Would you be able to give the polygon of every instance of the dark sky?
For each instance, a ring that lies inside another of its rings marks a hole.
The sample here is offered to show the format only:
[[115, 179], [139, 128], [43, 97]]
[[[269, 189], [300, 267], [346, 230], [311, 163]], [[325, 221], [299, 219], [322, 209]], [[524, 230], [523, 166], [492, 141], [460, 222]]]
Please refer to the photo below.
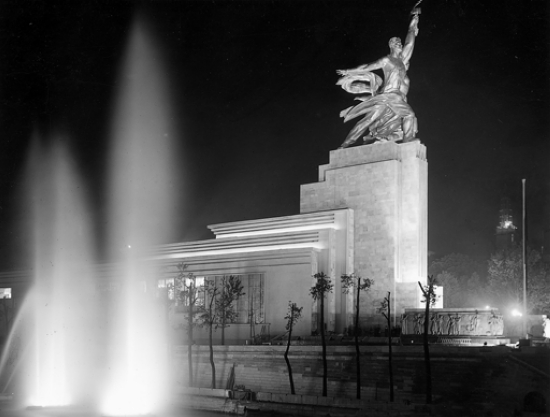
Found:
[[[33, 136], [46, 141], [62, 133], [74, 153], [99, 220], [103, 209], [110, 115], [114, 104], [118, 72], [135, 15], [144, 15], [164, 57], [172, 91], [182, 150], [181, 161], [185, 184], [178, 201], [181, 216], [173, 220], [174, 240], [193, 240], [211, 237], [206, 224], [294, 214], [299, 213], [299, 185], [317, 181], [317, 166], [328, 162], [329, 152], [339, 146], [354, 123], [343, 124], [338, 112], [353, 104], [352, 97], [336, 85], [336, 69], [349, 68], [375, 60], [388, 53], [387, 40], [394, 36], [405, 37], [413, 1], [243, 1], [118, 2], [76, 1], [72, 2], [4, 1], [0, 6], [0, 264], [5, 267], [26, 266], [20, 257], [29, 235], [16, 227], [23, 208], [16, 203], [26, 157]], [[421, 4], [420, 30], [410, 68], [411, 89], [407, 98], [419, 118], [419, 137], [428, 148], [429, 174], [429, 249], [439, 256], [456, 251], [484, 258], [492, 250], [501, 197], [509, 197], [519, 224], [521, 211], [521, 178], [527, 178], [528, 231], [530, 243], [539, 247], [550, 216], [548, 200], [550, 184], [550, 9], [547, 1], [525, 0], [478, 1], [426, 0]]]

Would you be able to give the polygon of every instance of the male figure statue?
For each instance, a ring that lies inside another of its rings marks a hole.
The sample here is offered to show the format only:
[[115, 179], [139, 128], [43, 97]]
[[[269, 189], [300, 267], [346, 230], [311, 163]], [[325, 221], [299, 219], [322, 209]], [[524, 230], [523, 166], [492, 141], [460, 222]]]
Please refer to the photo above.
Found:
[[[407, 73], [412, 55], [416, 37], [418, 33], [419, 9], [414, 9], [404, 47], [398, 37], [391, 38], [389, 42], [390, 54], [372, 63], [347, 70], [337, 70], [338, 74], [344, 77], [337, 82], [345, 90], [354, 94], [367, 93], [371, 95], [356, 97], [363, 102], [342, 111], [339, 115], [344, 118], [344, 122], [362, 116], [364, 116], [350, 132], [340, 148], [345, 148], [356, 142], [369, 129], [369, 135], [363, 137], [365, 142], [370, 140], [381, 141], [399, 141], [408, 142], [414, 140], [417, 130], [417, 122], [414, 112], [407, 102], [407, 95], [410, 83]], [[381, 69], [384, 75], [383, 87], [378, 91], [382, 81], [379, 76], [370, 71]]]

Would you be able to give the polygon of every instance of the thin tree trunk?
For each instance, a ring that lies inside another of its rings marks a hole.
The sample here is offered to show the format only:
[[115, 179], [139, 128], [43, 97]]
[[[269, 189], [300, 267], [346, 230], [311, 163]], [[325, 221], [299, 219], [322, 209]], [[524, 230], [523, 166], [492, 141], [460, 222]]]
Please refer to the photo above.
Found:
[[215, 365], [213, 357], [214, 356], [213, 351], [213, 328], [212, 330], [213, 325], [212, 321], [210, 321], [209, 326], [209, 340], [210, 358], [209, 356], [211, 366], [212, 374], [212, 381], [211, 383], [212, 389], [216, 389], [216, 372]]
[[193, 334], [193, 303], [191, 302], [192, 298], [190, 298], [189, 306], [188, 323], [188, 368], [189, 374], [188, 379], [189, 383], [189, 387], [193, 387], [193, 371], [192, 356]]
[[324, 309], [324, 295], [323, 293], [320, 299], [321, 301], [321, 331], [322, 347], [323, 369], [323, 389], [322, 396], [327, 397], [327, 382], [328, 376], [326, 352], [325, 330]]
[[354, 333], [355, 337], [356, 359], [356, 398], [359, 399], [361, 398], [361, 381], [360, 358], [360, 353], [358, 336], [359, 328], [359, 318], [360, 286], [360, 282], [362, 278], [358, 277], [357, 288], [356, 310], [355, 319], [355, 326]]
[[[429, 317], [430, 297], [429, 292], [426, 298], [425, 316], [424, 325], [424, 335], [423, 339], [424, 345], [425, 367], [426, 375], [426, 403], [431, 405], [432, 399], [432, 388], [431, 371], [430, 356], [428, 340]], [[429, 287], [427, 291], [430, 291]]]
[[290, 386], [292, 395], [295, 395], [295, 390], [291, 366], [288, 357], [288, 353], [290, 348], [292, 331], [292, 320], [291, 318], [288, 337], [286, 350], [284, 356], [288, 371]]
[[223, 285], [222, 286], [222, 291], [221, 295], [222, 299], [224, 302], [222, 314], [221, 339], [221, 345], [225, 345], [225, 332], [226, 318], [226, 314], [225, 297], [225, 281], [222, 281]]
[[225, 329], [226, 321], [225, 312], [225, 308], [224, 311], [222, 313], [222, 317], [221, 336], [221, 345], [225, 345]]
[[254, 297], [253, 295], [249, 298], [250, 300], [250, 309], [249, 314], [250, 326], [250, 330], [251, 344], [255, 344], [255, 327], [254, 306]]
[[173, 361], [174, 356], [173, 355], [173, 348], [174, 340], [170, 331], [170, 308], [168, 296], [166, 293], [166, 301], [164, 305], [165, 321], [164, 335], [167, 342], [166, 347], [166, 353], [167, 357], [166, 366], [171, 368]]
[[212, 376], [212, 380], [211, 385], [213, 389], [216, 389], [216, 372], [215, 365], [213, 357], [213, 335], [214, 315], [213, 308], [216, 297], [216, 291], [215, 287], [212, 291], [209, 302], [208, 311], [209, 319], [208, 317], [209, 333], [209, 340], [210, 360]]

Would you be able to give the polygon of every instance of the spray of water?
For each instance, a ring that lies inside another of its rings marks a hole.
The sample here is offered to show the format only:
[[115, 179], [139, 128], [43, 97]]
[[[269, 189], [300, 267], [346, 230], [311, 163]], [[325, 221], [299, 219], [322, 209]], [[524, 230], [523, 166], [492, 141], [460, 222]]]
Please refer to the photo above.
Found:
[[139, 251], [165, 240], [171, 224], [174, 174], [170, 169], [174, 151], [171, 141], [174, 135], [169, 108], [168, 89], [156, 47], [148, 35], [144, 25], [138, 21], [133, 30], [128, 50], [121, 73], [121, 81], [112, 133], [113, 145], [111, 162], [110, 215], [112, 226], [109, 233], [112, 256], [119, 258], [123, 266], [121, 274], [121, 295], [111, 334], [111, 361], [114, 371], [106, 389], [102, 404], [102, 413], [110, 415], [148, 413], [157, 409], [166, 399], [167, 390], [166, 359], [167, 346], [165, 341], [164, 316], [161, 306], [154, 302], [155, 271], [139, 260]]
[[64, 405], [81, 400], [88, 390], [90, 362], [93, 357], [90, 353], [90, 339], [94, 338], [91, 320], [95, 312], [92, 298], [93, 286], [90, 264], [95, 258], [92, 250], [89, 214], [86, 210], [81, 186], [69, 155], [58, 140], [50, 149], [36, 151], [32, 160], [33, 171], [31, 188], [34, 238], [34, 286], [26, 301], [28, 307], [26, 320], [28, 334], [26, 338], [30, 343], [32, 352], [28, 365], [28, 403], [41, 406]]
[[10, 375], [18, 369], [17, 364], [24, 363], [25, 405], [54, 406], [80, 403], [93, 404], [104, 415], [141, 415], [158, 411], [167, 401], [168, 387], [166, 330], [164, 309], [156, 299], [157, 271], [140, 256], [142, 251], [168, 239], [171, 224], [176, 175], [173, 170], [175, 150], [172, 140], [175, 136], [165, 73], [161, 68], [158, 50], [141, 21], [134, 26], [119, 78], [116, 107], [112, 122], [108, 199], [109, 203], [107, 243], [118, 281], [118, 292], [109, 296], [109, 309], [105, 308], [105, 298], [95, 290], [99, 281], [95, 240], [97, 235], [91, 226], [91, 213], [72, 159], [60, 140], [47, 147], [36, 146], [30, 159], [31, 177], [29, 190], [34, 244], [34, 285], [21, 309], [22, 314], [12, 332], [10, 345], [16, 350], [17, 335], [25, 330], [24, 340], [29, 346], [29, 354], [12, 361], [5, 351], [0, 364], [4, 370], [11, 362]]

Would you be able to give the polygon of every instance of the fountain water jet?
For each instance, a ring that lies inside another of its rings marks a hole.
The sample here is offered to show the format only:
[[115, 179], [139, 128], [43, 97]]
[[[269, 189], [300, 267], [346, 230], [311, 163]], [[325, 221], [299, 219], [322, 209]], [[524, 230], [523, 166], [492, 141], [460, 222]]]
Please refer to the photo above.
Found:
[[122, 69], [116, 109], [112, 124], [112, 145], [109, 176], [109, 204], [107, 242], [119, 282], [119, 291], [109, 295], [109, 309], [103, 309], [103, 296], [97, 292], [97, 257], [93, 250], [96, 235], [90, 226], [91, 216], [69, 155], [59, 143], [49, 150], [36, 147], [31, 159], [32, 175], [31, 187], [35, 260], [35, 283], [25, 302], [22, 321], [13, 334], [22, 328], [30, 330], [24, 339], [33, 343], [23, 384], [26, 388], [24, 404], [39, 407], [72, 404], [90, 405], [105, 415], [131, 415], [158, 412], [167, 405], [169, 381], [167, 366], [166, 318], [163, 305], [156, 300], [157, 272], [152, 264], [143, 260], [141, 251], [168, 239], [173, 217], [173, 196], [178, 190], [173, 158], [178, 153], [172, 140], [175, 136], [168, 98], [168, 86], [159, 64], [158, 50], [147, 35], [143, 22], [137, 22], [133, 29], [128, 50]]
[[[112, 132], [113, 147], [110, 165], [111, 179], [109, 200], [110, 225], [109, 235], [112, 256], [122, 265], [121, 280], [121, 292], [110, 336], [110, 362], [114, 370], [101, 405], [102, 413], [110, 415], [146, 414], [159, 409], [167, 400], [168, 391], [166, 325], [162, 304], [155, 302], [157, 276], [153, 266], [140, 260], [140, 251], [166, 240], [174, 217], [172, 211], [177, 176], [173, 169], [175, 149], [172, 140], [174, 133], [168, 103], [168, 87], [159, 64], [158, 49], [151, 40], [142, 21], [138, 20], [133, 29], [128, 50], [121, 73], [121, 81]], [[125, 254], [120, 256], [121, 248], [125, 248]]]
[[27, 404], [42, 406], [57, 406], [82, 401], [84, 397], [89, 395], [90, 371], [92, 367], [91, 342], [95, 337], [92, 322], [95, 313], [94, 304], [90, 296], [93, 292], [93, 282], [90, 265], [95, 259], [92, 249], [89, 214], [86, 209], [81, 183], [77, 178], [71, 159], [59, 141], [48, 151], [36, 150], [31, 160], [32, 176], [30, 191], [33, 217], [32, 226], [34, 233], [34, 285], [25, 302], [27, 308], [22, 312], [28, 334], [25, 339], [30, 343], [32, 353], [28, 359]]

